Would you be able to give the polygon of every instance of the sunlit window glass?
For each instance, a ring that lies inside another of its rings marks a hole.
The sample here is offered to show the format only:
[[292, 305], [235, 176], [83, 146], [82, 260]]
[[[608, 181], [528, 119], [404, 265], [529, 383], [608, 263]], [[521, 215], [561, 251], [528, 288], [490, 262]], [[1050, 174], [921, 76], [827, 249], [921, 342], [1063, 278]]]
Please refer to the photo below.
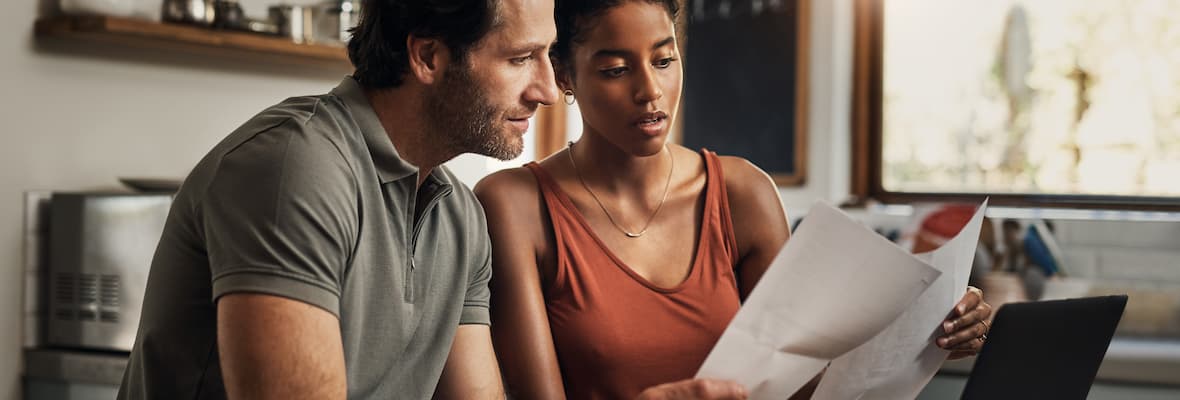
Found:
[[885, 190], [903, 192], [1033, 193], [1138, 196], [1180, 196], [1180, 0], [990, 0], [984, 1], [884, 0], [882, 178]]

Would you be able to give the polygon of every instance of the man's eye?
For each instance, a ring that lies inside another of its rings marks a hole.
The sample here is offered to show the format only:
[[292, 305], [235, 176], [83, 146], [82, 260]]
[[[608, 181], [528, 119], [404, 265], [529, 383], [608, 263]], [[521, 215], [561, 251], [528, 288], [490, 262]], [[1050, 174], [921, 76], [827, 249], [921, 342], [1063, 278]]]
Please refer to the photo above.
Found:
[[626, 71], [626, 67], [615, 67], [617, 68], [612, 68], [601, 70], [600, 73], [605, 76], [612, 78], [622, 76]]
[[658, 68], [664, 69], [665, 68], [669, 67], [672, 63], [676, 61], [676, 58], [672, 57], [668, 57], [668, 58], [661, 59], [657, 61], [654, 65]]
[[510, 62], [517, 65], [522, 65], [535, 58], [534, 57], [533, 55], [527, 55], [529, 56], [518, 57], [510, 59]]

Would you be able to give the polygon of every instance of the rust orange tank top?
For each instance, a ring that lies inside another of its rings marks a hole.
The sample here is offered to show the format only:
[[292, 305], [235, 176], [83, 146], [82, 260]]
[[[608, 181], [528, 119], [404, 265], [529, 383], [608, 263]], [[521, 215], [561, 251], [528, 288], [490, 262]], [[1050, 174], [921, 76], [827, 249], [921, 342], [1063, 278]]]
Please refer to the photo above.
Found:
[[551, 219], [556, 240], [557, 266], [553, 280], [544, 289], [546, 308], [566, 393], [568, 399], [632, 399], [647, 387], [693, 377], [709, 352], [740, 306], [734, 271], [737, 251], [726, 191], [719, 160], [714, 153], [702, 149], [707, 175], [702, 223], [694, 260], [687, 278], [675, 288], [662, 288], [652, 284], [629, 268], [604, 245], [557, 183], [536, 162], [526, 165], [536, 177]]

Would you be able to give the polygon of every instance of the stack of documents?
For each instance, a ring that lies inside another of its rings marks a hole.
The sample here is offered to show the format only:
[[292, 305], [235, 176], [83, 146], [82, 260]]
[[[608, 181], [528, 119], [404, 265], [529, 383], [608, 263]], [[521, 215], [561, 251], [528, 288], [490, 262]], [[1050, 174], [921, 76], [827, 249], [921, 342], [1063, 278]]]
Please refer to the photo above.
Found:
[[753, 399], [786, 399], [830, 364], [813, 399], [913, 398], [932, 377], [948, 353], [934, 345], [942, 321], [965, 291], [986, 204], [986, 200], [968, 224], [949, 243], [930, 253], [912, 255], [831, 206], [818, 202], [768, 269], [703, 364], [697, 377], [734, 380], [746, 386]]

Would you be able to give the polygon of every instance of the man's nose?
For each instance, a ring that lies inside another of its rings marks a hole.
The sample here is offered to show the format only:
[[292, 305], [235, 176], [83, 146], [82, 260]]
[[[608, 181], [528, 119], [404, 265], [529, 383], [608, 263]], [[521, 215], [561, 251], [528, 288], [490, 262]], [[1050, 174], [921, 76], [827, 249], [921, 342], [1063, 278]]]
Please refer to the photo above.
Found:
[[555, 74], [551, 62], [548, 57], [541, 57], [541, 60], [529, 87], [525, 93], [525, 100], [530, 103], [538, 103], [546, 105], [556, 104], [559, 94], [558, 88], [555, 81]]

